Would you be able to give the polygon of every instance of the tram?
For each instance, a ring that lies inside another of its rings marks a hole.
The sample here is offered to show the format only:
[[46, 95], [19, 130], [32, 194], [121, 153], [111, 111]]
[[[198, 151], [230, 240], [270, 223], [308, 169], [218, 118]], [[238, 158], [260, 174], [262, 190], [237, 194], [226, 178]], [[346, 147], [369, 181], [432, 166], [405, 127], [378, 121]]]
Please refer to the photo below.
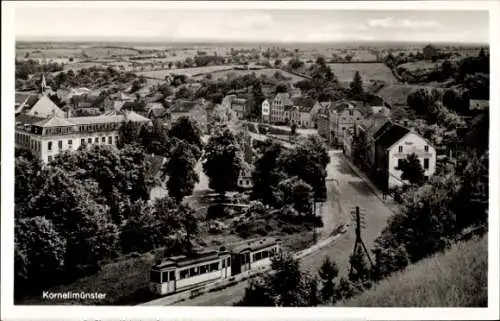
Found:
[[228, 249], [222, 247], [218, 250], [213, 250], [198, 252], [188, 256], [183, 255], [168, 257], [158, 261], [152, 267], [150, 271], [149, 286], [151, 292], [161, 295], [171, 294], [187, 290], [204, 284], [221, 280], [228, 279], [241, 273], [248, 272], [254, 269], [270, 265], [272, 257], [281, 251], [281, 240], [274, 238], [263, 238], [236, 245]]

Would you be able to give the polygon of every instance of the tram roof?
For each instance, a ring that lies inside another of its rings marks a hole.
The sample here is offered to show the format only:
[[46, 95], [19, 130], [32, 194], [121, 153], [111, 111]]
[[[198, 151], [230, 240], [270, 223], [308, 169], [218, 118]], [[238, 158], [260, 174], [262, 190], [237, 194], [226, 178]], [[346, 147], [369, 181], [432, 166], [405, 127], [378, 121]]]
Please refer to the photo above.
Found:
[[224, 252], [220, 252], [216, 250], [208, 250], [206, 251], [194, 253], [190, 255], [181, 255], [170, 257], [165, 258], [159, 263], [152, 267], [158, 269], [158, 268], [175, 267], [181, 267], [194, 264], [201, 262], [219, 258], [219, 254], [224, 254]]
[[254, 251], [268, 247], [269, 247], [275, 244], [279, 241], [279, 239], [272, 237], [268, 237], [270, 238], [266, 238], [254, 240], [237, 245], [231, 248], [230, 251], [234, 253], [239, 253], [243, 251], [248, 250]]

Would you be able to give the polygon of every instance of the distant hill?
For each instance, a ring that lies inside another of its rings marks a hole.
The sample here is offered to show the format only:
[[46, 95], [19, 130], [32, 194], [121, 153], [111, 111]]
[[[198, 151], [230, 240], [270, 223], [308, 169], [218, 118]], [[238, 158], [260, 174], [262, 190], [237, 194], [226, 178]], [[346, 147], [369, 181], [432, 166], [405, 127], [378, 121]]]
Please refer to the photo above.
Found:
[[459, 243], [443, 254], [438, 254], [410, 266], [405, 270], [382, 281], [373, 288], [346, 302], [342, 302], [337, 306], [362, 307], [486, 307], [488, 303], [487, 293], [488, 279], [488, 244], [486, 235], [481, 238]]

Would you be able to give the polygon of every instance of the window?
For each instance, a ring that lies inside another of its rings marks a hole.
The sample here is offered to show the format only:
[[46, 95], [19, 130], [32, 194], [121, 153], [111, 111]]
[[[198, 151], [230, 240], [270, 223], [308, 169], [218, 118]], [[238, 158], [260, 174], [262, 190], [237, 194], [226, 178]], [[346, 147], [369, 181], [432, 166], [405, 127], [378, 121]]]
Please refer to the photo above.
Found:
[[222, 268], [225, 268], [226, 266], [226, 261], [224, 258], [222, 261]]
[[199, 273], [199, 268], [197, 267], [193, 267], [189, 269], [189, 275], [192, 276], [197, 276]]
[[398, 148], [398, 152], [401, 153], [403, 152], [403, 146], [399, 146]]
[[397, 168], [400, 168], [402, 165], [402, 161], [404, 161], [400, 158], [399, 160], [398, 158], [398, 163]]
[[189, 277], [189, 269], [183, 269], [185, 270], [181, 270], [180, 273], [180, 279], [190, 278]]
[[48, 150], [51, 151], [52, 149], [52, 142], [49, 141], [48, 144]]
[[61, 149], [62, 149], [63, 145], [63, 143], [60, 139], [60, 141], [58, 141], [58, 148]]
[[84, 145], [85, 143], [85, 139], [81, 139], [81, 145]]
[[68, 140], [68, 143], [69, 147], [72, 147], [72, 140]]
[[175, 271], [170, 271], [169, 274], [169, 280], [171, 281], [175, 280]]
[[429, 160], [428, 158], [424, 158], [424, 169], [428, 169], [429, 167]]
[[227, 258], [227, 265], [228, 267], [231, 266], [231, 258]]
[[265, 251], [263, 251], [262, 254], [262, 258], [266, 258], [269, 257], [269, 254], [267, 250]]
[[215, 262], [215, 263], [210, 264], [210, 271], [215, 271], [219, 270], [219, 262]]
[[108, 139], [108, 144], [112, 144], [112, 136], [109, 136]]
[[425, 152], [428, 152], [429, 150], [429, 146], [426, 145], [424, 148]]
[[167, 282], [168, 280], [168, 272], [164, 271], [166, 272], [162, 272], [162, 282]]
[[150, 281], [156, 283], [161, 283], [161, 273], [158, 271], [151, 271], [150, 274]]
[[106, 142], [106, 138], [104, 137], [102, 137], [101, 142], [104, 143]]
[[48, 162], [51, 162], [53, 158], [52, 156], [48, 156]]
[[88, 138], [88, 144], [92, 144], [92, 138]]
[[209, 272], [209, 265], [203, 265], [199, 267], [199, 274], [204, 274], [208, 272]]

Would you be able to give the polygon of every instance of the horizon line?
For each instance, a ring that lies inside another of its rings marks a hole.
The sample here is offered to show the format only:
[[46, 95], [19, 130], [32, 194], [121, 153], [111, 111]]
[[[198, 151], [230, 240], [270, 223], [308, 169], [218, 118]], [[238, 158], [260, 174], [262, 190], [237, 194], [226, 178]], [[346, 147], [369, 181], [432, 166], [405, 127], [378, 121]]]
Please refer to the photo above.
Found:
[[251, 40], [229, 39], [219, 39], [215, 38], [211, 39], [198, 39], [194, 38], [176, 39], [167, 38], [163, 39], [159, 38], [141, 37], [124, 38], [118, 37], [96, 37], [90, 36], [88, 37], [81, 37], [76, 39], [71, 37], [16, 37], [15, 42], [60, 42], [71, 43], [94, 42], [99, 42], [120, 43], [124, 42], [147, 43], [155, 44], [156, 43], [182, 43], [215, 44], [219, 43], [266, 44], [314, 44], [337, 43], [413, 43], [417, 44], [426, 43], [436, 43], [449, 44], [490, 45], [489, 42], [473, 41], [454, 41], [442, 40], [434, 41], [412, 40], [370, 40], [366, 39], [346, 40], [334, 40], [312, 41], [294, 41], [272, 40]]

